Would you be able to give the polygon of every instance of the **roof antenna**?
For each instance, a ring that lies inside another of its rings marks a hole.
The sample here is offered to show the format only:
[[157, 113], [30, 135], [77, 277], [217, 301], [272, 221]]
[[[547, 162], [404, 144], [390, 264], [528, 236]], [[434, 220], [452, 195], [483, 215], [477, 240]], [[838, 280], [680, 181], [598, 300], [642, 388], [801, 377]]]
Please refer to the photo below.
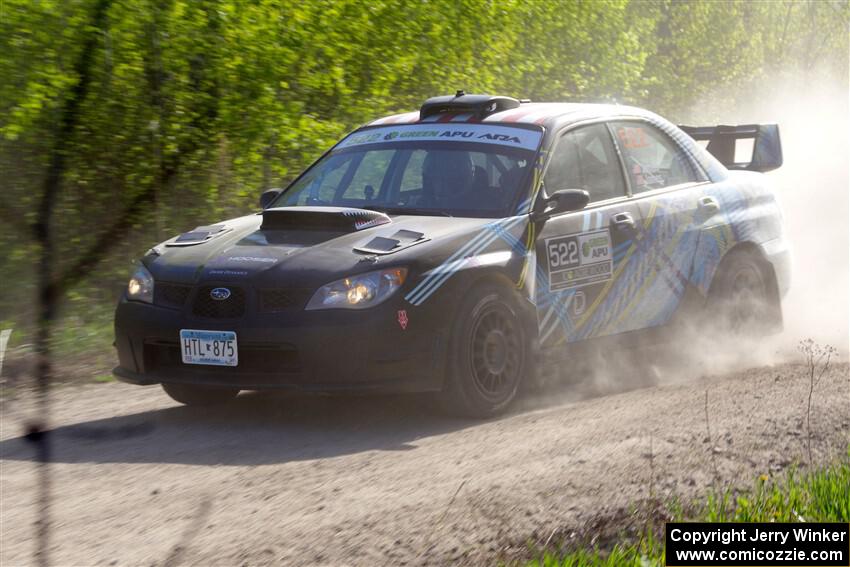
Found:
[[464, 90], [461, 89], [456, 91], [455, 97], [461, 97], [466, 95], [464, 94], [466, 94]]

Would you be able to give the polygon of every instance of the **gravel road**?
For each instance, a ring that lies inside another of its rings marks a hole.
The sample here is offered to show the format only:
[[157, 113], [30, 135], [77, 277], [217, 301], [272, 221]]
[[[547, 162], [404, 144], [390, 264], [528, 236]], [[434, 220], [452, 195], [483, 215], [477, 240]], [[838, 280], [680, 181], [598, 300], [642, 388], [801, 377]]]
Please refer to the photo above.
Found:
[[[807, 379], [802, 365], [783, 364], [604, 396], [559, 392], [523, 406], [504, 418], [481, 423], [431, 415], [417, 398], [335, 398], [245, 394], [227, 407], [204, 411], [177, 406], [156, 387], [140, 388], [116, 383], [57, 389], [54, 393], [53, 527], [50, 559], [57, 565], [357, 565], [486, 564], [499, 556], [507, 542], [546, 538], [555, 528], [583, 525], [598, 515], [646, 497], [651, 478], [657, 495], [699, 496], [711, 482], [712, 454], [723, 480], [747, 486], [757, 474], [775, 474], [795, 461], [805, 460]], [[4, 403], [0, 437], [1, 565], [32, 564], [36, 470], [32, 449], [22, 437], [22, 420], [29, 414], [27, 395]], [[845, 456], [850, 438], [850, 367], [835, 364], [815, 390], [812, 426], [813, 448], [817, 460]], [[706, 428], [706, 390], [711, 439]]]

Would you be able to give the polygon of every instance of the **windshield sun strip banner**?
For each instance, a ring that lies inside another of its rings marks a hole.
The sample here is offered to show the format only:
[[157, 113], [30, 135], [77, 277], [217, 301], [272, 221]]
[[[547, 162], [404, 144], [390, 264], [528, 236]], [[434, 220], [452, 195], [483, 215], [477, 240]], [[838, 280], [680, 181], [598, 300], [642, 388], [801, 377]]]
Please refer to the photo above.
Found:
[[371, 144], [402, 143], [418, 140], [456, 142], [473, 142], [519, 148], [533, 151], [538, 148], [543, 132], [539, 130], [479, 124], [430, 123], [399, 126], [390, 126], [358, 131], [351, 134], [338, 144], [335, 149], [343, 149]]

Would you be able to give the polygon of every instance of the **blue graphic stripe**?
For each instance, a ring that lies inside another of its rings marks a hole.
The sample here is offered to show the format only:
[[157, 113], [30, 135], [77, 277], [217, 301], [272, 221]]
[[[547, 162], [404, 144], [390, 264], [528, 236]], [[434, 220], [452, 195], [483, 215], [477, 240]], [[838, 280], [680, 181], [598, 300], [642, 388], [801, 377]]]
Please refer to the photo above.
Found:
[[[411, 302], [414, 305], [421, 305], [434, 293], [454, 274], [458, 271], [463, 268], [466, 258], [462, 258], [440, 273], [438, 279], [425, 291], [419, 294], [419, 296]], [[495, 234], [490, 234], [482, 244], [475, 250], [470, 253], [471, 257], [484, 250], [494, 241], [499, 237]]]
[[625, 256], [633, 242], [634, 241], [630, 239], [621, 243], [614, 247], [612, 251], [613, 255], [613, 261], [615, 266], [619, 264], [623, 257]]
[[578, 288], [572, 288], [565, 296], [565, 301], [556, 304], [556, 314], [564, 335], [569, 335], [573, 328], [572, 320], [569, 315], [568, 310], [574, 298]]
[[[648, 276], [654, 263], [650, 261], [630, 262], [624, 268], [610, 290], [607, 296], [597, 310], [586, 323], [574, 339], [582, 339], [596, 334], [599, 330], [608, 326], [615, 317], [619, 317], [622, 312], [633, 300], [637, 292]], [[629, 259], [633, 260], [651, 251], [658, 227], [653, 223], [648, 231], [641, 230], [640, 238], [636, 237], [634, 243], [637, 248], [636, 253]]]
[[612, 249], [615, 254], [619, 252], [623, 251], [628, 248], [631, 244], [633, 239], [629, 239], [617, 245]]
[[451, 256], [442, 264], [431, 271], [420, 284], [404, 297], [407, 301], [412, 302], [416, 300], [432, 286], [445, 272], [448, 267], [478, 246], [486, 238], [489, 232], [482, 230], [462, 247]]
[[415, 305], [421, 304], [452, 275], [462, 267], [462, 263], [453, 264], [468, 255], [476, 254], [485, 248], [499, 236], [490, 231], [497, 226], [501, 228], [501, 223], [505, 223], [504, 228], [509, 228], [514, 226], [526, 217], [514, 217], [506, 221], [502, 220], [487, 225], [469, 242], [438, 267], [433, 270], [424, 280], [405, 297], [407, 301]]
[[503, 227], [500, 226], [488, 227], [487, 228], [503, 239], [507, 243], [508, 243], [515, 252], [524, 257], [527, 251], [523, 242], [522, 241]]
[[484, 239], [487, 233], [483, 229], [444, 262], [429, 272], [427, 276], [405, 297], [409, 301], [422, 292], [442, 273], [445, 268], [460, 258]]
[[531, 204], [532, 198], [530, 195], [529, 197], [519, 204], [516, 211], [518, 215], [519, 214], [527, 213]]

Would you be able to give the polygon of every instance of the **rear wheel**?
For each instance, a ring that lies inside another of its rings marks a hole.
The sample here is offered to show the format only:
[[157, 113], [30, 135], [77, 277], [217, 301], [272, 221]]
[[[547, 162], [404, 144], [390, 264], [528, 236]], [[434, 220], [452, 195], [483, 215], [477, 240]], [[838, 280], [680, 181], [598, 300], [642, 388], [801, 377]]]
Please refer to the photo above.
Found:
[[162, 384], [163, 389], [172, 399], [183, 404], [191, 406], [207, 406], [221, 404], [235, 399], [239, 392], [238, 389], [206, 387], [202, 386], [183, 384], [172, 384]]
[[768, 274], [760, 259], [753, 254], [745, 251], [730, 252], [721, 265], [709, 291], [708, 304], [709, 313], [719, 321], [719, 331], [736, 335], [753, 334], [763, 335], [767, 333], [772, 324], [774, 306], [770, 302]]
[[443, 406], [449, 413], [473, 417], [489, 417], [504, 411], [514, 399], [527, 369], [529, 352], [527, 335], [515, 302], [509, 291], [491, 285], [473, 293], [464, 301], [453, 329], [447, 380], [440, 398]]

